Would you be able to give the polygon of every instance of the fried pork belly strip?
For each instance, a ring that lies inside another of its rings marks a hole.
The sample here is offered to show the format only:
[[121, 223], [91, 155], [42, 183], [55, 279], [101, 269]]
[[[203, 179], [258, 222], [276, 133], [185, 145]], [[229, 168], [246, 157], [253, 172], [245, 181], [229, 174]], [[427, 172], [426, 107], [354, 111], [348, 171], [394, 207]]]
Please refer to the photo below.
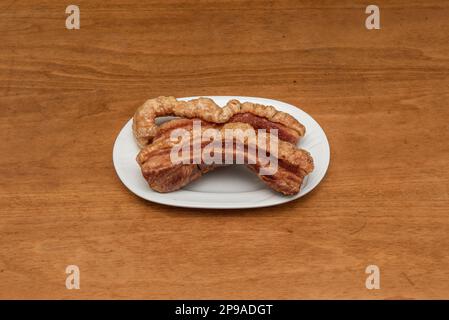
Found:
[[[173, 147], [180, 142], [170, 140], [170, 133], [175, 129], [183, 129], [191, 131], [193, 127], [193, 120], [183, 119], [176, 119], [161, 125], [159, 132], [151, 144], [141, 150], [136, 159], [140, 166], [144, 177], [152, 189], [159, 192], [171, 192], [179, 189], [220, 165], [214, 164], [194, 163], [191, 152], [187, 164], [180, 163], [175, 164], [171, 161], [170, 154]], [[247, 167], [259, 176], [261, 180], [274, 190], [285, 195], [292, 195], [298, 193], [305, 176], [313, 171], [313, 159], [307, 151], [298, 148], [290, 143], [279, 140], [277, 156], [278, 167], [276, 173], [269, 175], [259, 175], [260, 169], [268, 164], [262, 164], [257, 155], [251, 159], [252, 155], [248, 151], [248, 141], [244, 138], [242, 141], [245, 146], [244, 150], [226, 150], [222, 147], [222, 155], [223, 159], [228, 151], [234, 161], [239, 153], [243, 155]], [[220, 125], [202, 122], [201, 131], [211, 128], [217, 128], [223, 133], [225, 129], [255, 130], [246, 123], [229, 123]], [[270, 154], [268, 141], [265, 150], [266, 154]], [[199, 141], [203, 147], [211, 141]], [[188, 143], [194, 143], [193, 139]]]
[[241, 103], [237, 100], [231, 100], [222, 108], [217, 105], [212, 99], [206, 98], [200, 98], [187, 101], [179, 101], [173, 97], [164, 97], [160, 97], [148, 100], [137, 110], [133, 118], [133, 132], [139, 146], [142, 148], [148, 145], [157, 134], [159, 128], [155, 121], [156, 117], [169, 116], [177, 116], [190, 119], [197, 118], [212, 123], [223, 124], [229, 122], [242, 122], [250, 124], [256, 129], [262, 128], [267, 129], [279, 129], [279, 138], [296, 144], [300, 137], [304, 136], [305, 132], [305, 127], [289, 114], [278, 111], [273, 106], [266, 106], [249, 102]]

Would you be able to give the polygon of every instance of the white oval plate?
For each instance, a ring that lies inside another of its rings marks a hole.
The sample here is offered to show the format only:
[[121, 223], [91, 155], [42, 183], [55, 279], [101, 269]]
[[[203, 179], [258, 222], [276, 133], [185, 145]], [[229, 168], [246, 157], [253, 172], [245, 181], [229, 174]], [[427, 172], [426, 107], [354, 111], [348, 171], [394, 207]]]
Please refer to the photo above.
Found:
[[[208, 96], [220, 106], [224, 106], [229, 100], [233, 99], [274, 106], [277, 110], [289, 113], [306, 127], [306, 134], [300, 141], [298, 146], [309, 151], [314, 159], [315, 170], [306, 177], [299, 193], [293, 196], [284, 196], [269, 189], [258, 177], [243, 166], [229, 166], [220, 168], [206, 174], [202, 177], [177, 191], [169, 193], [159, 193], [151, 190], [142, 175], [140, 168], [135, 159], [139, 151], [132, 132], [132, 119], [123, 127], [115, 142], [113, 152], [113, 161], [117, 174], [126, 187], [138, 196], [150, 201], [173, 206], [193, 208], [204, 208], [229, 209], [267, 207], [280, 204], [294, 200], [306, 194], [318, 185], [325, 175], [330, 161], [330, 149], [326, 135], [318, 123], [309, 115], [295, 106], [275, 100], [253, 97], [231, 96]], [[190, 100], [198, 97], [186, 97], [178, 100]]]

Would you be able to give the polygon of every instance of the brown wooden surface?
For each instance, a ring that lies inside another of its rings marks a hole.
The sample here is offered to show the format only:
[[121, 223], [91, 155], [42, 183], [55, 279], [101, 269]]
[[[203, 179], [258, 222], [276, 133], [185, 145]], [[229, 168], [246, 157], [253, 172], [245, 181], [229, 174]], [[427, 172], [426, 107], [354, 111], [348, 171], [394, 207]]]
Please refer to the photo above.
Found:
[[[365, 1], [202, 1], [78, 1], [81, 11], [81, 30], [65, 30], [65, 8], [70, 1], [0, 1], [0, 298], [445, 298], [449, 298], [449, 1], [376, 1], [381, 9], [381, 30], [365, 30]], [[112, 163], [112, 145], [120, 129], [144, 100], [160, 95], [188, 96], [199, 95], [241, 95], [274, 98], [299, 106], [322, 124], [331, 144], [331, 164], [326, 179], [309, 195], [297, 201], [273, 208], [230, 211], [181, 209], [146, 202], [130, 193], [117, 178]], [[365, 289], [365, 267], [371, 263], [381, 267], [381, 290]], [[81, 268], [81, 290], [65, 289], [65, 266], [75, 264]]]

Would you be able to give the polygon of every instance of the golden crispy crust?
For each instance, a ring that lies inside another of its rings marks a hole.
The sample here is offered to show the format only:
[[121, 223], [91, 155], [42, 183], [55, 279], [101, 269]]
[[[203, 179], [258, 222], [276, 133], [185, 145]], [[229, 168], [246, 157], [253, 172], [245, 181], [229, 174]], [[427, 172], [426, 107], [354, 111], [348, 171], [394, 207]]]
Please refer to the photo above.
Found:
[[[313, 171], [314, 166], [313, 159], [308, 151], [298, 148], [294, 145], [288, 142], [277, 140], [277, 159], [287, 161], [292, 165], [297, 166], [308, 172]], [[164, 134], [156, 139], [149, 145], [142, 149], [137, 156], [136, 160], [140, 165], [148, 159], [148, 155], [157, 150], [165, 150], [170, 149], [179, 143], [178, 141], [174, 141], [169, 138], [169, 134]], [[193, 120], [179, 119], [175, 119], [163, 124], [162, 129], [168, 133], [175, 128], [182, 128], [189, 131], [192, 130]], [[225, 137], [225, 129], [231, 129], [235, 130], [240, 129], [243, 131], [248, 130], [253, 130], [253, 135], [257, 137], [257, 131], [249, 125], [245, 123], [228, 123], [221, 126], [215, 126], [219, 131], [223, 140]], [[203, 132], [213, 126], [209, 123], [201, 122], [201, 131]], [[248, 136], [244, 136], [241, 139], [238, 135], [234, 138], [242, 140], [246, 144]], [[266, 147], [266, 151], [270, 152], [269, 148], [270, 144], [267, 139]], [[268, 134], [266, 138], [270, 138]]]
[[[191, 163], [190, 161], [179, 163], [173, 163], [170, 156], [171, 149], [181, 141], [170, 137], [172, 130], [182, 129], [189, 133], [187, 140], [183, 142], [192, 145], [196, 143], [203, 147], [203, 143], [211, 143], [208, 139], [201, 138], [203, 135], [196, 138], [192, 133], [194, 120], [184, 119], [177, 119], [165, 123], [161, 125], [159, 133], [150, 144], [141, 150], [136, 159], [140, 166], [144, 177], [151, 188], [159, 192], [170, 192], [178, 189], [197, 179], [202, 175], [222, 164]], [[289, 142], [277, 140], [277, 152], [270, 150], [269, 135], [266, 141], [262, 146], [257, 138], [257, 147], [263, 149], [262, 154], [268, 154], [278, 159], [280, 165], [272, 175], [259, 175], [259, 169], [267, 165], [260, 162], [259, 156], [248, 154], [249, 148], [239, 149], [235, 148], [230, 152], [235, 154], [239, 153], [247, 158], [252, 157], [252, 164], [248, 161], [246, 166], [257, 174], [261, 180], [273, 189], [283, 194], [290, 195], [299, 192], [304, 177], [314, 170], [313, 160], [310, 154], [306, 151], [298, 148]], [[258, 137], [258, 133], [253, 127], [246, 123], [233, 122], [220, 125], [201, 121], [201, 133], [214, 127], [221, 139], [233, 139], [242, 141], [245, 145], [249, 145], [250, 136]], [[227, 136], [226, 129], [231, 129], [232, 136]], [[186, 159], [192, 160], [192, 155], [189, 151]], [[241, 136], [237, 132], [248, 132]], [[219, 151], [229, 154], [226, 150]]]
[[133, 132], [139, 146], [142, 148], [149, 144], [158, 132], [159, 128], [155, 122], [155, 118], [163, 116], [177, 116], [191, 119], [196, 118], [212, 123], [225, 123], [230, 120], [233, 115], [240, 113], [250, 113], [255, 115], [283, 125], [294, 130], [302, 137], [305, 133], [305, 127], [289, 114], [277, 110], [273, 107], [247, 102], [241, 103], [237, 100], [231, 100], [222, 108], [217, 105], [212, 99], [206, 98], [200, 98], [187, 101], [179, 101], [173, 97], [166, 97], [163, 96], [148, 100], [137, 110], [133, 118]]

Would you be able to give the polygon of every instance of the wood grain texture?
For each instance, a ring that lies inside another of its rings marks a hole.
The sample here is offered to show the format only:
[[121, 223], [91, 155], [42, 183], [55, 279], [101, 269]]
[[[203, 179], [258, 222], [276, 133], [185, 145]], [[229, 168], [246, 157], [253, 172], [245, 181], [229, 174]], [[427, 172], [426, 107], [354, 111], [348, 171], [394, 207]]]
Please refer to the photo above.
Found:
[[[449, 1], [376, 1], [381, 9], [381, 30], [365, 30], [365, 1], [155, 1], [115, 0], [106, 2], [78, 1], [81, 11], [81, 30], [65, 30], [65, 5], [59, 1], [23, 1], [0, 2], [0, 172], [0, 298], [340, 298], [449, 298], [449, 23]], [[201, 95], [239, 95], [269, 97], [297, 105], [314, 117], [326, 131], [331, 145], [331, 164], [326, 179], [310, 194], [300, 200], [273, 208], [229, 211], [174, 208], [147, 202], [131, 194], [118, 179], [112, 165], [112, 145], [120, 129], [145, 99], [160, 95], [188, 96]], [[365, 289], [365, 267], [373, 263], [381, 268], [381, 290]], [[81, 268], [81, 290], [65, 289], [65, 266], [75, 264]]]

